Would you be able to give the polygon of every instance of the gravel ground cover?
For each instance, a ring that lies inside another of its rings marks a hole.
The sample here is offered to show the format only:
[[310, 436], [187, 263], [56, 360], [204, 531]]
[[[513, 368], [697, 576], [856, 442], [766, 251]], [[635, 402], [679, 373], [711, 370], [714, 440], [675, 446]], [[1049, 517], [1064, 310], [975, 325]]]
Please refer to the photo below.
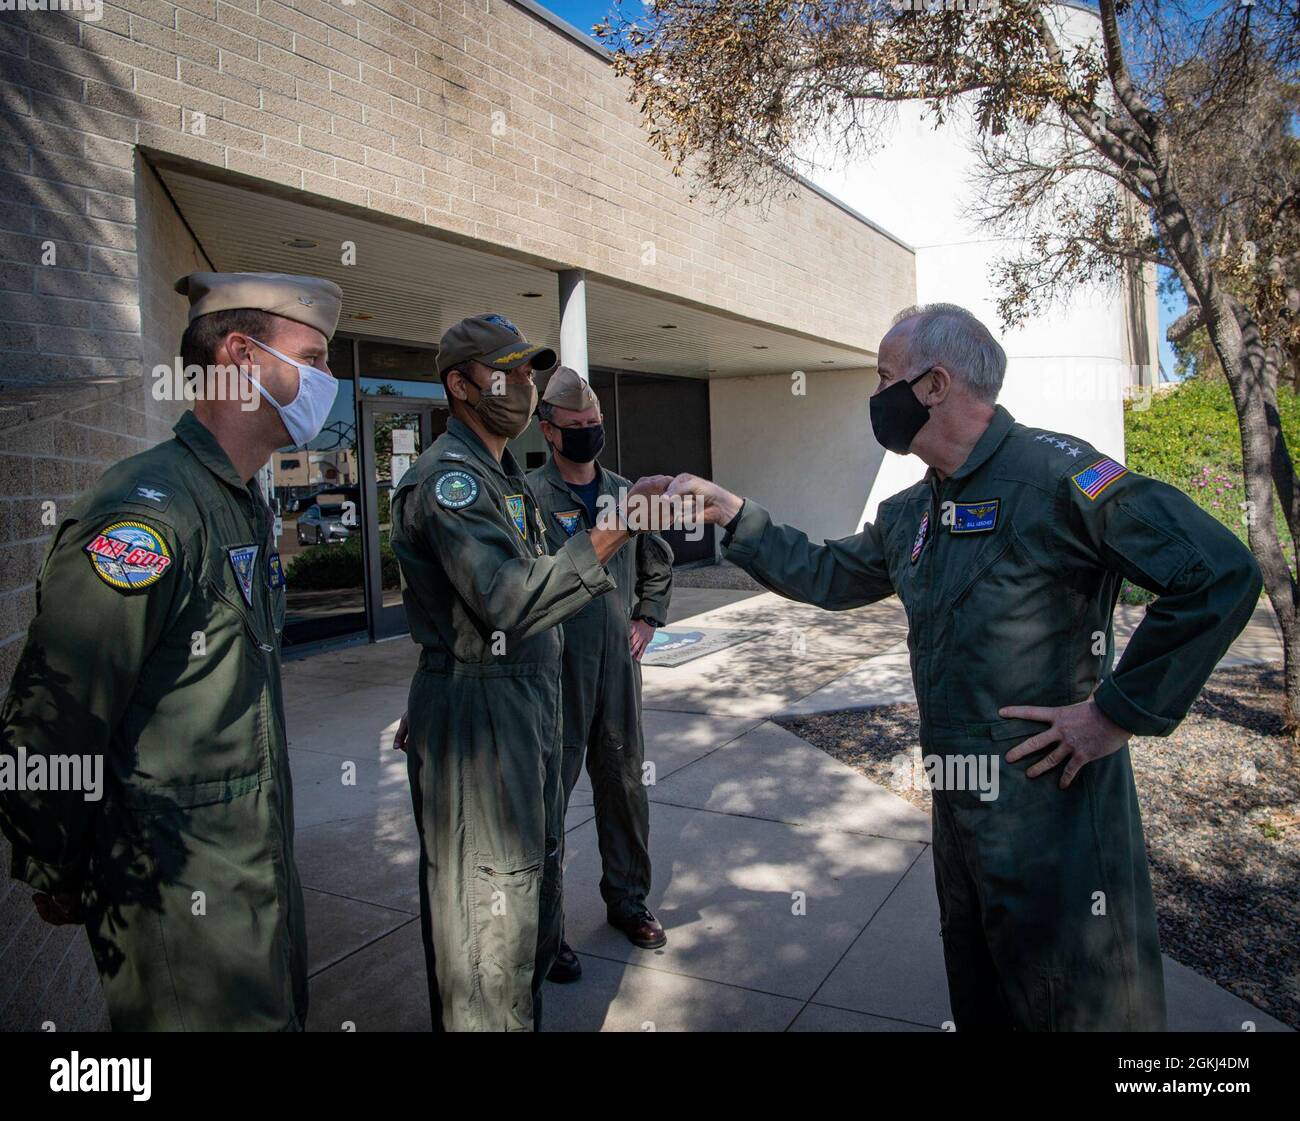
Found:
[[689, 568], [675, 568], [673, 572], [674, 585], [680, 587], [733, 589], [762, 591], [762, 587], [741, 569], [730, 563], [722, 563]]

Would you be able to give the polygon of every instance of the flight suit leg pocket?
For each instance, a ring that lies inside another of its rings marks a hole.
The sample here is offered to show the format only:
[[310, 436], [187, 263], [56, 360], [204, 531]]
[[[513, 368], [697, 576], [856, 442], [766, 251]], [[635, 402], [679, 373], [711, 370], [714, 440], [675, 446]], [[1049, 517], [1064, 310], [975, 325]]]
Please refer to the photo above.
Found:
[[543, 861], [478, 863], [471, 876], [474, 887], [472, 925], [483, 1030], [533, 1030], [532, 985], [537, 951], [543, 875]]
[[[486, 714], [486, 720], [462, 720], [455, 748], [462, 756], [466, 851], [466, 877], [470, 885], [469, 938], [476, 1019], [481, 1030], [533, 1030], [533, 985], [544, 901], [550, 817], [558, 817], [560, 801], [558, 766], [559, 738], [558, 669], [513, 666], [466, 671], [461, 712]], [[553, 808], [547, 805], [547, 768], [553, 776]], [[558, 833], [553, 842], [558, 863]]]
[[1028, 1010], [1030, 1030], [1052, 1032], [1126, 1032], [1137, 1030], [1133, 1019], [1131, 996], [1123, 963], [1113, 959], [1093, 959], [1069, 969], [1043, 971], [1035, 992], [1035, 1006]]

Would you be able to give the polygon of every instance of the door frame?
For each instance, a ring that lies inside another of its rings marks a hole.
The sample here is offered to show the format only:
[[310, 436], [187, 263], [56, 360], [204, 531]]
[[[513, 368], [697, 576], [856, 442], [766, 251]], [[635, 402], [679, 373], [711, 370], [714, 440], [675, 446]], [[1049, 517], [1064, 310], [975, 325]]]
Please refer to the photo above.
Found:
[[375, 467], [374, 421], [379, 414], [419, 414], [420, 451], [428, 450], [433, 438], [433, 415], [435, 409], [447, 410], [445, 404], [433, 399], [392, 396], [365, 396], [359, 402], [358, 419], [361, 441], [361, 517], [364, 534], [364, 598], [368, 631], [372, 642], [409, 632], [403, 605], [385, 607], [383, 600], [382, 573], [378, 516], [378, 490]]

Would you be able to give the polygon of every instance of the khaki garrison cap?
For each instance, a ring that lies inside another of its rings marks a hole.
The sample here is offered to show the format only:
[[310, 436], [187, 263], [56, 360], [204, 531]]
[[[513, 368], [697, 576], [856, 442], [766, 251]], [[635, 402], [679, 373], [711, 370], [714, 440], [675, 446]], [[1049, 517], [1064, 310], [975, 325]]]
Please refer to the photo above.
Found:
[[548, 405], [573, 411], [583, 411], [598, 404], [598, 400], [589, 384], [572, 368], [560, 366], [549, 379], [541, 400]]
[[537, 344], [529, 344], [516, 326], [500, 314], [489, 313], [460, 320], [443, 334], [438, 350], [437, 364], [440, 375], [470, 359], [501, 370], [512, 370], [530, 361], [535, 371], [544, 372], [553, 368], [558, 360], [553, 349]]
[[254, 309], [293, 320], [317, 329], [328, 338], [334, 334], [341, 310], [342, 290], [333, 282], [321, 278], [272, 273], [227, 273], [197, 272], [181, 278], [175, 283], [175, 290], [190, 300], [189, 322], [214, 312], [238, 309]]

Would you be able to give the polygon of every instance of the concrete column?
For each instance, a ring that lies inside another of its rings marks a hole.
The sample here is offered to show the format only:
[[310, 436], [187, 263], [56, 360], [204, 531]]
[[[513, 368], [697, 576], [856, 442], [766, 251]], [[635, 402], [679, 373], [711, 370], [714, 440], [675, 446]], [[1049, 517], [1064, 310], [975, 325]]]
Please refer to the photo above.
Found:
[[561, 364], [572, 368], [585, 379], [589, 379], [587, 339], [587, 325], [585, 283], [585, 272], [579, 269], [562, 270], [558, 275], [559, 285], [560, 329], [559, 352]]

